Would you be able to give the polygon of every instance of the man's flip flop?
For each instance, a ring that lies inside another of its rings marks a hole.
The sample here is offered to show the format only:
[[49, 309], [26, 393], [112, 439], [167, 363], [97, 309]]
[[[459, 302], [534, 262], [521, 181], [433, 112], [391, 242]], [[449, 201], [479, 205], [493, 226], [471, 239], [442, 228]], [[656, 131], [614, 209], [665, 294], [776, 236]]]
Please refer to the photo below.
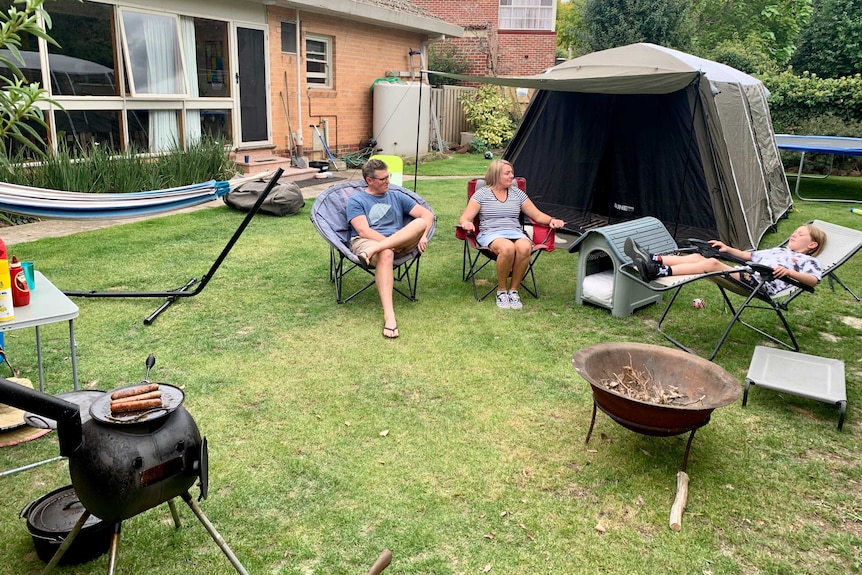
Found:
[[399, 337], [398, 327], [397, 326], [391, 327], [384, 326], [382, 334], [384, 338], [390, 339], [394, 339]]
[[367, 256], [367, 253], [364, 251], [357, 253], [357, 256], [359, 259], [362, 266], [367, 268], [371, 266], [370, 260]]

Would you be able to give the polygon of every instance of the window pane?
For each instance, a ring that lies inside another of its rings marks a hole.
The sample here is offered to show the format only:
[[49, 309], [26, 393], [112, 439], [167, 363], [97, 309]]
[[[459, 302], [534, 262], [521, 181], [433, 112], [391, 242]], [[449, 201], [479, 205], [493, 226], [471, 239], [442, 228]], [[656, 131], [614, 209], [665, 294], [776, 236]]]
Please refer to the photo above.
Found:
[[281, 51], [284, 53], [296, 54], [296, 49], [297, 33], [296, 22], [281, 22]]
[[[21, 44], [19, 49], [24, 60], [23, 63], [11, 56], [10, 50], [4, 49], [0, 50], [0, 53], [19, 69], [28, 83], [38, 82], [42, 86], [42, 76], [41, 74], [37, 38], [29, 34], [23, 34], [20, 36]], [[0, 9], [3, 13], [7, 13], [12, 4], [12, 0], [0, 0]], [[0, 74], [8, 78], [12, 77], [8, 69], [0, 63]], [[15, 6], [20, 10], [21, 6]]]
[[306, 37], [306, 79], [308, 83], [323, 87], [332, 87], [332, 42], [330, 37], [318, 36], [312, 36], [310, 35]]
[[542, 30], [553, 31], [555, 26], [555, 7], [552, 0], [500, 0], [499, 19], [499, 29], [514, 30]]
[[232, 142], [231, 124], [231, 116], [229, 111], [225, 110], [200, 110], [201, 128], [201, 133], [216, 138], [221, 138], [228, 142]]
[[123, 10], [122, 17], [129, 60], [131, 64], [131, 78], [135, 91], [139, 94], [185, 94], [185, 86], [177, 26], [177, 19], [173, 17], [139, 13]]
[[[35, 153], [29, 148], [22, 144], [17, 140], [7, 136], [4, 141], [8, 156], [13, 162], [19, 160], [36, 160], [41, 159], [39, 155]], [[44, 143], [48, 143], [48, 136], [45, 128], [36, 122], [32, 121], [24, 122], [35, 130], [39, 135]]]
[[218, 21], [194, 19], [196, 60], [199, 97], [229, 97], [231, 84], [225, 80], [230, 77], [227, 39], [228, 31], [227, 23]]
[[154, 152], [164, 152], [180, 147], [179, 126], [176, 110], [134, 110], [128, 112], [129, 136], [130, 145], [137, 151]]
[[89, 2], [85, 4], [75, 0], [57, 0], [46, 7], [52, 16], [53, 28], [48, 32], [61, 46], [48, 45], [51, 88], [53, 95], [80, 96], [117, 96], [114, 50], [112, 44], [112, 6]]
[[56, 110], [55, 116], [58, 144], [64, 145], [69, 149], [87, 149], [95, 145], [112, 152], [118, 152], [122, 150], [122, 142], [120, 134], [120, 112], [115, 110], [100, 111], [88, 110], [84, 111], [66, 110]]

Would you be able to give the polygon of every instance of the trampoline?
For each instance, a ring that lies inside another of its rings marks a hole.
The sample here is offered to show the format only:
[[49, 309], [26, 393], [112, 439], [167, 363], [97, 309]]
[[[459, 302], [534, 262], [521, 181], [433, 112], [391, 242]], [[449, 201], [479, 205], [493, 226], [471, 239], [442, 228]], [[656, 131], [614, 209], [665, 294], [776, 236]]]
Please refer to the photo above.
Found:
[[830, 154], [830, 173], [832, 166], [832, 159], [837, 155], [862, 156], [862, 138], [827, 136], [799, 135], [775, 134], [777, 148], [782, 150], [800, 152], [801, 156], [794, 193], [800, 200], [834, 202], [855, 203], [856, 200], [805, 198], [799, 194], [799, 190], [806, 152]]

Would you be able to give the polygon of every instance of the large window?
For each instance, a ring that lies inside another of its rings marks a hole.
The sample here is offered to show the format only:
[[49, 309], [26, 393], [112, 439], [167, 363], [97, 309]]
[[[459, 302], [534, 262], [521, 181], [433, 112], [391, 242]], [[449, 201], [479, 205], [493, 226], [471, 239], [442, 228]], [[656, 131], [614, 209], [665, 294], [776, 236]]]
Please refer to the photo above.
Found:
[[332, 38], [328, 36], [321, 36], [309, 34], [306, 37], [306, 77], [309, 87], [332, 88]]
[[556, 0], [500, 0], [499, 17], [499, 30], [530, 30], [555, 31], [555, 20]]

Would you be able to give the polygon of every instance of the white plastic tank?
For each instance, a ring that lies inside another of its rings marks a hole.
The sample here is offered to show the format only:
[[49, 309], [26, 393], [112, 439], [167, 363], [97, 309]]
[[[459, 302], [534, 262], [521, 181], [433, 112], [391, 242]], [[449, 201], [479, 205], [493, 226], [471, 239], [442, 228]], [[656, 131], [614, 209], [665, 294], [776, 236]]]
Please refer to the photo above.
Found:
[[430, 125], [429, 118], [431, 89], [429, 85], [416, 82], [376, 82], [373, 87], [373, 133], [381, 154], [414, 158], [417, 153], [417, 134], [418, 136], [418, 153], [420, 157], [426, 155], [429, 149]]

